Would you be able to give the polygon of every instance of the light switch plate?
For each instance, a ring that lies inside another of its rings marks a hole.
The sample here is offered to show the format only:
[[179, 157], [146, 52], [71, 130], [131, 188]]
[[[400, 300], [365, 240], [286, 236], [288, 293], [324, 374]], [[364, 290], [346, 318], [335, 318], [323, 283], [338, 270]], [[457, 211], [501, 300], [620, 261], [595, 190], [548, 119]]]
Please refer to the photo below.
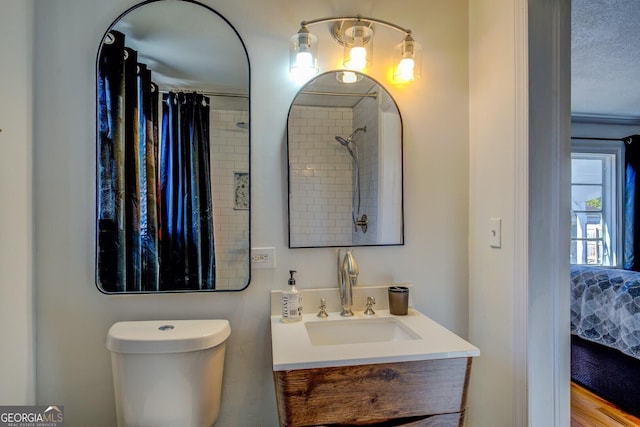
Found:
[[490, 218], [489, 223], [489, 243], [490, 247], [495, 248], [501, 248], [501, 218]]

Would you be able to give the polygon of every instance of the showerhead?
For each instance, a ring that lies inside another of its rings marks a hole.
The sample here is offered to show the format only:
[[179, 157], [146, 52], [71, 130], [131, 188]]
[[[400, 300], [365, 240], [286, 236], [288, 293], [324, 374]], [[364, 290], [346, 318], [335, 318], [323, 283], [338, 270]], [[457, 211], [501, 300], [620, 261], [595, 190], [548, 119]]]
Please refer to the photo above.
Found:
[[342, 145], [346, 147], [348, 146], [350, 141], [349, 140], [344, 138], [340, 136], [335, 136], [336, 141], [337, 141]]
[[360, 128], [358, 128], [354, 130], [352, 134], [348, 137], [349, 142], [350, 141], [360, 132], [366, 132], [366, 126]]
[[353, 131], [353, 133], [346, 138], [344, 138], [340, 136], [335, 136], [336, 141], [337, 141], [342, 145], [346, 147], [349, 147], [354, 137], [360, 132], [366, 132], [366, 126], [364, 127], [358, 128]]

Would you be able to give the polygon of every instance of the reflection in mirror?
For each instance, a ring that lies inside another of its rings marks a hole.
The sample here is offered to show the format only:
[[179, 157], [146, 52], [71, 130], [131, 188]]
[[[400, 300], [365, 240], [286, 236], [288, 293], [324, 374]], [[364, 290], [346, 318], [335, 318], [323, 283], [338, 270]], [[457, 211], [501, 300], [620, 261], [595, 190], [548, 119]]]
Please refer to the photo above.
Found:
[[136, 293], [176, 291], [242, 290], [250, 281], [249, 146], [249, 64], [246, 49], [236, 30], [217, 12], [196, 2], [180, 0], [158, 0], [144, 3], [127, 11], [107, 30], [99, 48], [97, 60], [97, 161], [96, 280], [98, 288], [105, 293]]
[[403, 225], [402, 157], [402, 121], [397, 105], [385, 88], [374, 80], [359, 73], [354, 73], [357, 78], [355, 83], [342, 83], [341, 72], [327, 72], [310, 81], [299, 91], [290, 108], [288, 121], [289, 227], [289, 248], [316, 247], [342, 247], [376, 245], [400, 245], [404, 244]]

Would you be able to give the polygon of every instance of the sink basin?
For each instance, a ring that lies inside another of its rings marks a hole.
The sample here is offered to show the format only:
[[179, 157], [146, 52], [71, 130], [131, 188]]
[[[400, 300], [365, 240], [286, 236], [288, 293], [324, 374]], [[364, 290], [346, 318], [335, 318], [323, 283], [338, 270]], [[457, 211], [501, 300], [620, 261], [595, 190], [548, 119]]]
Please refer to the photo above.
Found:
[[333, 320], [310, 322], [305, 322], [306, 331], [313, 346], [355, 344], [398, 341], [414, 340], [422, 338], [395, 318], [372, 318], [370, 319], [351, 319]]
[[[271, 335], [272, 365], [274, 371], [287, 371], [303, 369], [356, 366], [361, 365], [430, 360], [446, 358], [465, 358], [478, 356], [480, 350], [410, 306], [407, 315], [397, 316], [390, 314], [388, 307], [388, 286], [378, 286], [371, 287], [357, 286], [353, 290], [355, 316], [347, 318], [340, 316], [341, 306], [338, 288], [325, 288], [302, 290], [305, 303], [302, 321], [284, 324], [281, 320], [281, 291], [271, 291]], [[377, 302], [374, 316], [364, 316], [365, 302], [369, 296], [374, 297]], [[313, 302], [325, 298], [327, 305], [328, 318], [317, 318], [318, 308]]]

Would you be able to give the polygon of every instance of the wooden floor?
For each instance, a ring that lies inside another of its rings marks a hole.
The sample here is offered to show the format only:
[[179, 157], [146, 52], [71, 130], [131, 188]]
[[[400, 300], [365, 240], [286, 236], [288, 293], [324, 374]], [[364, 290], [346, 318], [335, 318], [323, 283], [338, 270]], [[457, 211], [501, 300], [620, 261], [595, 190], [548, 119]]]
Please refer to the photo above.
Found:
[[612, 426], [617, 427], [621, 426], [626, 427], [631, 427], [640, 426], [640, 419], [624, 412], [610, 403], [604, 400], [580, 386], [572, 382], [571, 385], [571, 427], [607, 427]]

